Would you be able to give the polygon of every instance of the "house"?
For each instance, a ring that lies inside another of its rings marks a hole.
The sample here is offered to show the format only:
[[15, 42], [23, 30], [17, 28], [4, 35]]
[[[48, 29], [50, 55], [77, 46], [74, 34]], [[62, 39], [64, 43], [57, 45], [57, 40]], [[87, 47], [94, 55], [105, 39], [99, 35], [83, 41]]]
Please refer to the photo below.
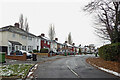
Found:
[[[0, 46], [1, 50], [0, 51], [5, 52], [9, 55], [10, 55], [10, 52], [15, 50], [19, 50], [32, 51], [33, 49], [37, 49], [40, 50], [40, 43], [39, 43], [40, 40], [41, 39], [36, 36], [20, 28], [19, 29], [19, 24], [17, 23], [16, 22], [14, 26], [9, 25], [11, 26], [8, 26], [0, 28]], [[36, 38], [38, 41], [38, 42], [36, 42]]]
[[27, 45], [28, 49], [27, 50], [28, 52], [34, 50], [36, 50], [40, 51], [41, 47], [41, 38], [39, 38], [39, 37], [29, 33], [29, 35], [27, 41]]
[[61, 43], [57, 43], [57, 52], [62, 52], [63, 50], [63, 44]]
[[68, 52], [68, 49], [67, 42], [66, 40], [63, 44], [63, 52]]
[[58, 38], [55, 38], [56, 44], [57, 42], [57, 47], [56, 51], [58, 52], [62, 52], [63, 51], [63, 47], [64, 45], [63, 44], [58, 42]]
[[57, 52], [57, 37], [56, 40], [51, 40], [51, 51], [56, 52]]
[[46, 37], [45, 38], [45, 34], [43, 33], [39, 36], [37, 37], [41, 38], [40, 45], [41, 43], [40, 47], [41, 45], [41, 49], [45, 48], [49, 50], [50, 50], [51, 44], [50, 40]]

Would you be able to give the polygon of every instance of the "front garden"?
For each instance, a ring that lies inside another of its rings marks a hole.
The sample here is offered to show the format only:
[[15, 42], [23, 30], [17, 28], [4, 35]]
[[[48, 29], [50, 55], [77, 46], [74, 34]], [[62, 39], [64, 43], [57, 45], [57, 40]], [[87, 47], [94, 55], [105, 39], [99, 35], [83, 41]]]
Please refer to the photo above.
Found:
[[32, 64], [12, 64], [10, 65], [1, 65], [0, 68], [0, 76], [4, 78], [25, 78], [25, 77], [29, 71], [29, 69], [34, 65]]

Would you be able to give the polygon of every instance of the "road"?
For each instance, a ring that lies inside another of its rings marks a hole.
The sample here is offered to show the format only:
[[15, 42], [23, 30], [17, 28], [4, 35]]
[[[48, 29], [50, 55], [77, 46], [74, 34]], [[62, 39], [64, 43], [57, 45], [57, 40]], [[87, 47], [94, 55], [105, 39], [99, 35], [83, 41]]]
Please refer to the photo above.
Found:
[[94, 67], [87, 63], [86, 63], [85, 59], [89, 57], [93, 57], [91, 56], [87, 56], [83, 55], [85, 56], [68, 56], [65, 58], [60, 59], [53, 61], [49, 61], [39, 65], [37, 70], [34, 73], [34, 75], [38, 78], [119, 78], [113, 75], [97, 69], [97, 68]]

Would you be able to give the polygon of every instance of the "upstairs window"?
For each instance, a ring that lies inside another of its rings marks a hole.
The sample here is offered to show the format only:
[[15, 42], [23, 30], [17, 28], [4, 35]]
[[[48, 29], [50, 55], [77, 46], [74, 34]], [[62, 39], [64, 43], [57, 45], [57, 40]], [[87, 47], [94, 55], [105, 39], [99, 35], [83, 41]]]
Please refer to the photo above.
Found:
[[43, 42], [46, 43], [46, 41]]
[[15, 33], [13, 33], [12, 37], [15, 37]]
[[28, 40], [32, 40], [32, 37], [28, 37]]
[[49, 45], [51, 43], [48, 42], [47, 44]]
[[26, 39], [26, 36], [22, 36], [22, 39]]

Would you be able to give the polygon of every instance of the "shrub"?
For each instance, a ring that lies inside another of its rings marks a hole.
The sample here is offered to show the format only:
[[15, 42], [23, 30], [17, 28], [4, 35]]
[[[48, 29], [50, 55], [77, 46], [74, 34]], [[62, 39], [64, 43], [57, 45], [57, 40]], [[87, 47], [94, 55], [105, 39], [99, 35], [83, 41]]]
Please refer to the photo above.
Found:
[[120, 58], [120, 43], [112, 43], [114, 44], [110, 44], [100, 47], [98, 52], [99, 56], [105, 60], [114, 61], [118, 61]]
[[32, 53], [32, 51], [29, 51], [29, 53]]
[[42, 48], [40, 51], [40, 53], [48, 53], [49, 50], [45, 48]]
[[39, 51], [35, 49], [34, 48], [33, 53], [38, 53]]

